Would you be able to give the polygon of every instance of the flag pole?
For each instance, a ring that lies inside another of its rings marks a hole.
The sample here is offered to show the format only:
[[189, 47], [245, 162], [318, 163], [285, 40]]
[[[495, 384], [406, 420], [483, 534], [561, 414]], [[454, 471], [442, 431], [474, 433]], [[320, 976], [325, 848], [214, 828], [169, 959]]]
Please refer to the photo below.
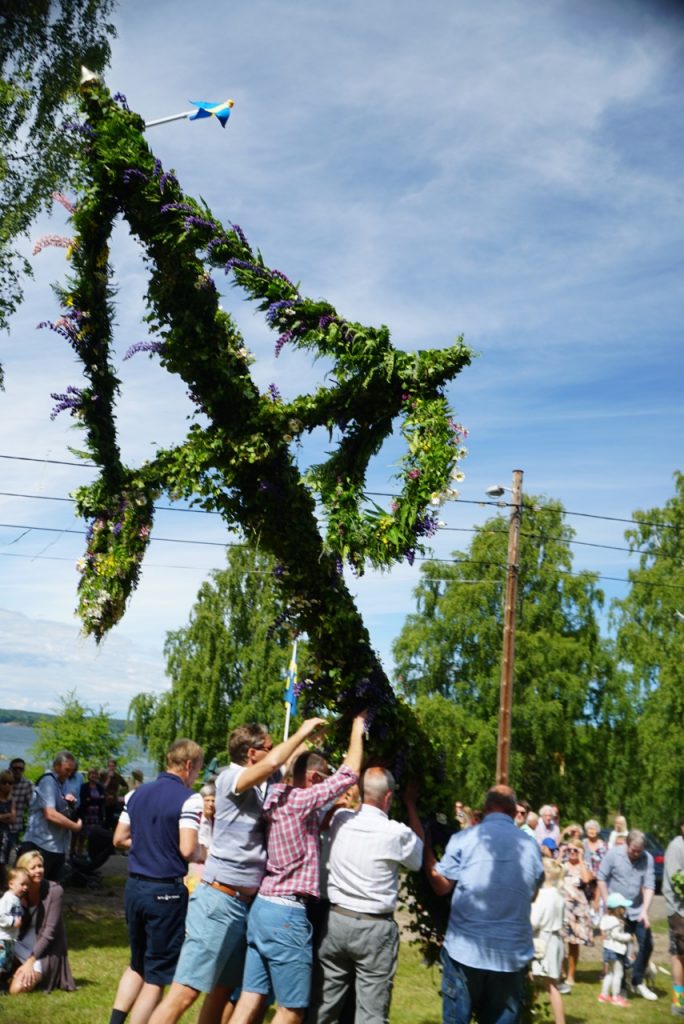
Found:
[[145, 123], [146, 128], [186, 118], [190, 116], [191, 114], [197, 112], [191, 110], [166, 117], [146, 122]]

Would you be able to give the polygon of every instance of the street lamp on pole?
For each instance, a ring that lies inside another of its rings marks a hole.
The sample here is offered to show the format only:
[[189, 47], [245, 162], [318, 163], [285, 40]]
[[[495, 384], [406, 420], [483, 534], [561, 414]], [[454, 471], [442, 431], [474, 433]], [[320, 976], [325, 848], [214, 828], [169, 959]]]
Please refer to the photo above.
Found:
[[501, 497], [506, 489], [512, 492], [511, 512], [509, 526], [506, 586], [504, 608], [504, 621], [497, 748], [496, 783], [509, 785], [511, 738], [512, 701], [519, 564], [519, 542], [522, 513], [522, 470], [513, 470], [512, 489], [501, 486], [488, 487], [486, 493], [492, 497]]

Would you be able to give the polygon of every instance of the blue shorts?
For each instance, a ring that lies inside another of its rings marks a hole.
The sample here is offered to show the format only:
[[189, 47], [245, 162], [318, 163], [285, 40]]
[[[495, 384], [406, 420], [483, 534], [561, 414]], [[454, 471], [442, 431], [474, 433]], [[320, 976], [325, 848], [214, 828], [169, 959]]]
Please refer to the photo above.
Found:
[[204, 883], [199, 883], [190, 898], [186, 922], [186, 934], [174, 978], [175, 982], [199, 991], [211, 992], [217, 985], [232, 989], [240, 986], [245, 957], [248, 905], [237, 897], [228, 895]]
[[143, 977], [146, 983], [164, 986], [171, 982], [183, 941], [188, 894], [182, 879], [166, 882], [129, 877], [125, 890], [125, 909], [131, 953], [131, 968]]
[[267, 899], [257, 896], [250, 912], [247, 933], [247, 952], [243, 982], [243, 991], [258, 993], [270, 997], [274, 994], [279, 1005], [289, 1009], [300, 1009], [308, 1007], [310, 994], [312, 965], [312, 930], [304, 905], [294, 901], [287, 905], [275, 903]]

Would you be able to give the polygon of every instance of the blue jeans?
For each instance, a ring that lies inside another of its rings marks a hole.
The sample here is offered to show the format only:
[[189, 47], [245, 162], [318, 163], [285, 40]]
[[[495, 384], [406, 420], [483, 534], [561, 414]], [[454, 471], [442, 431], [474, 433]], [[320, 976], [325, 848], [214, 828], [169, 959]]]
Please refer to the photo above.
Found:
[[517, 1024], [523, 999], [525, 969], [513, 972], [500, 972], [469, 967], [454, 961], [443, 946], [440, 957], [443, 973], [442, 978], [443, 1024], [469, 1024], [475, 1012], [479, 1024]]
[[635, 936], [638, 944], [638, 951], [632, 969], [632, 983], [635, 987], [643, 982], [647, 965], [648, 965], [653, 948], [652, 934], [650, 928], [646, 928], [643, 922], [626, 919], [625, 924], [626, 930]]

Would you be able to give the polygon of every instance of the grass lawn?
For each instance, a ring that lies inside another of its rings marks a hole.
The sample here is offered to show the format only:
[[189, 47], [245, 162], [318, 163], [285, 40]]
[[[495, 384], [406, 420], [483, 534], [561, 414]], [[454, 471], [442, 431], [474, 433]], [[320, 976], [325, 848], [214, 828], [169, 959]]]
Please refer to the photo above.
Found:
[[[5, 1024], [106, 1024], [119, 977], [127, 963], [128, 949], [121, 905], [124, 875], [107, 879], [105, 889], [85, 896], [68, 889], [65, 896], [71, 967], [79, 989], [76, 993], [55, 992], [48, 997], [38, 992], [25, 996], [0, 998], [0, 1023]], [[622, 1017], [640, 1024], [655, 1024], [669, 1016], [670, 979], [661, 973], [655, 986], [660, 998], [657, 1002], [648, 1002], [636, 996], [625, 1010], [596, 1002], [600, 987], [601, 961], [587, 957], [586, 961], [580, 960], [575, 987], [571, 995], [564, 997], [567, 1024], [601, 1024]], [[402, 942], [391, 1012], [391, 1024], [441, 1024], [441, 1003], [439, 995], [440, 973], [438, 968], [425, 968], [417, 949]], [[183, 1019], [183, 1024], [196, 1024], [198, 1010], [196, 1006]], [[662, 930], [666, 922], [657, 922], [654, 929]], [[661, 958], [662, 965], [669, 968], [669, 963]]]

